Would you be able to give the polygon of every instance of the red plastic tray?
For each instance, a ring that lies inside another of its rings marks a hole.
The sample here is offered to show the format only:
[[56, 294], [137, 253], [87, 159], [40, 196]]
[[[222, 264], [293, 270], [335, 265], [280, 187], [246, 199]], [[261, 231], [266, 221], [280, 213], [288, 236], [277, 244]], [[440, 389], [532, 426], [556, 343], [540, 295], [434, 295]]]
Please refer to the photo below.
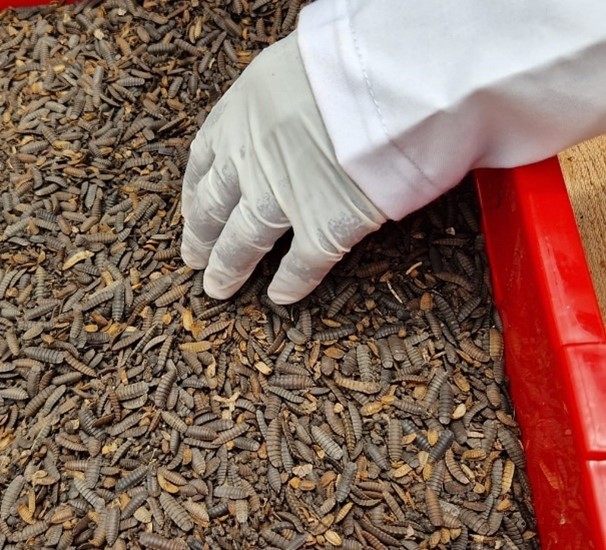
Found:
[[[14, 8], [25, 7], [33, 7], [45, 4], [59, 3], [59, 0], [0, 0], [0, 10], [5, 9], [10, 7]], [[61, 3], [66, 3], [65, 1]]]
[[[543, 162], [510, 170], [480, 170], [475, 175], [494, 286], [494, 298], [504, 322], [507, 370], [511, 383], [511, 392], [522, 431], [542, 548], [546, 550], [606, 549], [606, 337], [575, 221], [557, 159], [553, 158]], [[43, 0], [0, 0], [0, 9], [49, 3]]]
[[487, 250], [493, 278], [494, 299], [504, 322], [506, 364], [511, 393], [521, 427], [538, 523], [539, 536], [544, 549], [606, 549], [606, 341], [604, 329], [570, 202], [557, 159], [552, 158], [544, 162], [509, 170], [484, 170], [476, 172], [476, 183], [481, 207]]

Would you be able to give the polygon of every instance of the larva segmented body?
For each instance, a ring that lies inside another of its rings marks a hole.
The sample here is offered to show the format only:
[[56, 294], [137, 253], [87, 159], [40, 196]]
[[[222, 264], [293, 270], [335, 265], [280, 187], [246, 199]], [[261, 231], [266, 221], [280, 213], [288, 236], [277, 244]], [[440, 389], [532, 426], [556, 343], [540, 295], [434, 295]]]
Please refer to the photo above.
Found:
[[145, 381], [141, 381], [131, 384], [125, 385], [121, 385], [116, 388], [115, 393], [118, 400], [123, 401], [131, 399], [138, 397], [147, 393], [149, 388], [149, 384]]
[[431, 381], [428, 386], [423, 402], [424, 406], [429, 406], [433, 404], [437, 398], [440, 392], [442, 385], [446, 383], [447, 375], [445, 371], [441, 369], [437, 369]]
[[[175, 38], [173, 42], [174, 45], [181, 50], [193, 56], [197, 56], [201, 53], [199, 49], [188, 42], [184, 40], [179, 38]], [[169, 92], [168, 97], [175, 97], [177, 94], [171, 95]]]
[[438, 495], [442, 493], [444, 480], [446, 472], [446, 467], [444, 461], [439, 461], [432, 466], [430, 475], [425, 485], [430, 488]]
[[352, 428], [355, 439], [359, 441], [362, 437], [362, 419], [358, 409], [355, 404], [350, 401], [347, 402], [347, 407]]
[[182, 487], [188, 484], [188, 480], [177, 472], [164, 467], [157, 470], [157, 475], [169, 481], [175, 485]]
[[135, 412], [125, 417], [119, 422], [109, 427], [108, 433], [113, 436], [117, 436], [123, 434], [127, 430], [138, 424], [142, 419], [144, 415], [140, 412]]
[[445, 453], [451, 446], [454, 440], [454, 434], [449, 430], [443, 430], [440, 434], [438, 440], [429, 452], [429, 460], [433, 462], [437, 462], [443, 458]]
[[177, 378], [177, 373], [175, 369], [169, 369], [160, 379], [155, 394], [155, 403], [158, 408], [164, 408], [169, 394], [170, 393]]
[[[184, 433], [188, 437], [205, 441], [218, 441], [219, 434], [214, 430], [206, 426], [200, 426], [192, 425], [188, 427], [187, 425]], [[227, 435], [227, 432], [221, 432], [221, 440], [226, 439], [225, 443], [231, 439], [231, 433]], [[240, 434], [243, 429], [245, 432], [248, 427], [247, 425], [243, 425], [243, 427], [239, 427], [234, 433]], [[181, 426], [178, 423], [176, 428], [178, 431]]]
[[471, 483], [469, 479], [462, 470], [459, 465], [455, 458], [454, 454], [452, 450], [448, 449], [445, 454], [445, 464], [449, 472], [455, 480], [464, 485]]
[[316, 443], [323, 449], [326, 454], [335, 460], [340, 460], [343, 455], [343, 449], [323, 430], [317, 426], [311, 426], [311, 434]]
[[235, 513], [236, 521], [241, 524], [247, 523], [249, 516], [249, 508], [248, 501], [243, 499], [239, 499], [241, 500], [236, 500], [235, 505]]
[[28, 310], [24, 313], [24, 318], [27, 320], [34, 320], [44, 316], [48, 313], [54, 310], [58, 306], [58, 301], [54, 300], [48, 303], [40, 305], [32, 309]]
[[48, 397], [40, 411], [40, 415], [44, 417], [48, 415], [56, 404], [63, 396], [67, 389], [65, 385], [58, 385]]
[[97, 494], [87, 486], [86, 482], [82, 479], [77, 478], [73, 480], [74, 486], [80, 495], [96, 510], [101, 510], [105, 505], [104, 499]]
[[221, 332], [228, 328], [232, 324], [232, 320], [220, 320], [208, 325], [200, 334], [198, 339], [203, 340], [216, 333]]
[[96, 377], [96, 372], [90, 366], [86, 365], [73, 356], [69, 352], [65, 352], [63, 355], [65, 362], [72, 368], [86, 376], [92, 377]]
[[25, 347], [22, 351], [27, 357], [41, 361], [45, 363], [59, 364], [64, 361], [64, 352], [59, 351], [48, 348], [38, 347]]
[[250, 428], [249, 424], [244, 423], [240, 423], [229, 429], [225, 431], [218, 433], [216, 438], [211, 441], [216, 446], [221, 446], [237, 437], [242, 435], [247, 432]]
[[105, 535], [106, 541], [108, 545], [113, 545], [116, 541], [119, 533], [120, 527], [121, 512], [119, 506], [111, 506], [106, 509], [105, 528]]
[[415, 434], [416, 436], [414, 441], [415, 445], [421, 449], [429, 453], [432, 448], [427, 439], [418, 429], [414, 423], [406, 419], [402, 421], [402, 427], [405, 434], [410, 435]]
[[192, 517], [197, 519], [201, 521], [210, 521], [210, 519], [206, 505], [202, 502], [196, 502], [188, 500], [183, 503], [183, 507], [189, 512]]
[[375, 277], [385, 272], [389, 269], [389, 261], [385, 260], [381, 260], [363, 265], [357, 268], [355, 272], [356, 277], [361, 278], [366, 278]]
[[282, 467], [281, 444], [281, 425], [278, 418], [274, 418], [268, 425], [266, 438], [267, 444], [267, 451], [270, 464], [277, 469]]
[[502, 398], [500, 389], [496, 383], [490, 383], [486, 388], [486, 397], [491, 407], [496, 409], [500, 409], [502, 405]]
[[76, 436], [68, 436], [67, 434], [63, 434], [59, 433], [55, 438], [55, 443], [60, 446], [75, 452], [88, 452], [88, 448], [85, 444], [81, 442], [80, 438]]
[[342, 414], [343, 435], [347, 449], [350, 454], [354, 453], [358, 439], [355, 432], [350, 416]]
[[248, 496], [245, 490], [239, 487], [224, 485], [215, 487], [214, 492], [214, 496], [221, 498], [226, 498], [232, 500], [244, 499]]
[[5, 490], [0, 505], [0, 519], [4, 520], [7, 519], [12, 512], [15, 504], [25, 484], [25, 479], [23, 475], [17, 475], [8, 485]]
[[114, 295], [115, 287], [107, 287], [104, 289], [99, 291], [94, 294], [83, 304], [81, 306], [82, 311], [85, 312], [97, 307], [98, 306], [103, 303], [113, 299]]
[[299, 404], [303, 403], [304, 398], [298, 395], [291, 391], [281, 387], [267, 384], [266, 389], [267, 391], [278, 396], [282, 399], [288, 402], [292, 403]]
[[[282, 550], [288, 550], [292, 544], [290, 540], [280, 535], [274, 531], [268, 528], [269, 529], [265, 529], [261, 532], [261, 536], [271, 545]], [[256, 4], [260, 1], [257, 0]]]
[[510, 460], [506, 460], [503, 467], [503, 471], [501, 481], [501, 485], [500, 490], [501, 494], [507, 493], [511, 488], [516, 467], [515, 463]]
[[175, 287], [159, 297], [155, 301], [155, 305], [158, 307], [163, 307], [168, 305], [178, 300], [187, 294], [191, 285], [190, 283], [185, 283]]
[[434, 276], [443, 281], [449, 283], [459, 286], [463, 288], [469, 292], [473, 292], [473, 284], [464, 276], [458, 273], [446, 272], [435, 272]]
[[358, 465], [354, 462], [348, 462], [344, 467], [342, 472], [336, 483], [334, 498], [337, 503], [342, 503], [346, 499], [350, 492], [358, 471]]
[[364, 382], [373, 382], [375, 378], [373, 370], [371, 364], [371, 359], [369, 347], [365, 345], [359, 345], [356, 349], [356, 358], [361, 380]]
[[394, 366], [394, 359], [387, 341], [384, 339], [380, 339], [375, 342], [379, 351], [381, 365], [386, 369], [392, 369]]
[[469, 427], [474, 417], [481, 411], [487, 407], [488, 403], [487, 401], [482, 400], [475, 403], [465, 414], [463, 418], [463, 422], [466, 427]]
[[26, 406], [23, 410], [24, 417], [31, 417], [43, 406], [47, 399], [52, 393], [56, 388], [56, 386], [51, 384], [36, 394]]
[[480, 535], [486, 535], [490, 532], [490, 528], [488, 524], [482, 517], [475, 513], [470, 510], [465, 509], [461, 509], [458, 517], [462, 523], [474, 532]]
[[526, 543], [523, 536], [515, 522], [511, 519], [506, 516], [503, 519], [503, 523], [505, 530], [513, 544], [514, 544], [519, 548], [523, 548]]
[[474, 213], [470, 204], [462, 201], [458, 203], [458, 207], [466, 224], [468, 225], [469, 229], [475, 233], [479, 233], [479, 225], [477, 219], [477, 215]]
[[345, 377], [335, 372], [334, 376], [334, 380], [338, 386], [342, 387], [348, 390], [354, 391], [366, 394], [371, 394], [378, 393], [381, 389], [380, 385], [376, 382], [360, 381]]
[[157, 43], [155, 44], [151, 44], [147, 49], [149, 53], [160, 55], [163, 54], [169, 54], [174, 52], [176, 48], [174, 44], [170, 43], [167, 44], [163, 43]]
[[498, 438], [506, 452], [517, 467], [524, 469], [526, 465], [526, 460], [522, 446], [517, 438], [505, 427], [500, 427], [498, 430]]
[[340, 294], [334, 298], [332, 302], [329, 305], [327, 312], [327, 317], [329, 318], [333, 317], [344, 307], [348, 300], [352, 298], [355, 293], [356, 293], [358, 286], [357, 284], [351, 284]]
[[416, 416], [427, 416], [427, 407], [422, 404], [424, 403], [419, 403], [409, 398], [404, 398], [402, 399], [397, 399], [393, 402], [393, 406], [409, 414]]
[[127, 519], [132, 516], [135, 511], [142, 505], [147, 501], [148, 495], [147, 491], [142, 490], [133, 494], [131, 498], [123, 509], [121, 513], [121, 519]]
[[313, 334], [313, 339], [318, 341], [325, 342], [336, 340], [352, 335], [356, 333], [356, 329], [355, 325], [345, 325], [340, 327], [324, 330]]
[[443, 383], [440, 387], [438, 409], [438, 416], [440, 423], [447, 425], [450, 423], [454, 409], [454, 395], [450, 383]]
[[458, 335], [461, 331], [459, 323], [453, 310], [449, 303], [439, 294], [432, 294], [433, 299], [439, 310], [441, 318], [450, 331], [455, 335]]
[[194, 524], [188, 513], [173, 497], [163, 491], [159, 496], [160, 504], [170, 519], [183, 531], [187, 532], [193, 529]]
[[273, 385], [286, 389], [293, 390], [300, 390], [313, 387], [315, 383], [313, 379], [309, 376], [305, 375], [291, 374], [293, 375], [280, 375], [272, 378]]
[[387, 336], [387, 342], [393, 358], [396, 362], [401, 362], [408, 358], [404, 344], [404, 341], [395, 334], [391, 334]]
[[283, 468], [287, 471], [291, 471], [294, 466], [294, 460], [291, 453], [285, 437], [282, 437], [280, 444], [280, 449], [282, 461]]
[[168, 539], [154, 533], [148, 532], [143, 532], [139, 537], [138, 541], [142, 546], [151, 550], [188, 550], [188, 545], [183, 541], [174, 538]]
[[390, 469], [390, 465], [387, 457], [379, 447], [373, 443], [368, 440], [364, 442], [364, 448], [367, 454], [376, 465], [382, 470], [386, 471]]
[[504, 462], [500, 459], [496, 459], [492, 464], [490, 472], [490, 495], [497, 498], [500, 494], [502, 485], [504, 468]]
[[473, 341], [469, 338], [465, 338], [459, 341], [459, 345], [462, 351], [468, 355], [473, 359], [482, 363], [487, 363], [490, 359], [490, 355], [482, 349], [475, 345]]
[[39, 535], [47, 531], [49, 527], [48, 523], [43, 520], [42, 521], [38, 521], [26, 527], [20, 532], [15, 534], [14, 539], [18, 542], [26, 541]]
[[[407, 337], [403, 342], [406, 355], [411, 365], [416, 369], [421, 370], [424, 366], [426, 362], [422, 356], [418, 348], [413, 345]], [[417, 340], [417, 338], [414, 339]]]
[[282, 481], [281, 477], [280, 472], [277, 468], [270, 464], [269, 463], [267, 474], [267, 480], [271, 488], [274, 492], [279, 493], [281, 489], [282, 485]]
[[162, 411], [161, 415], [163, 419], [171, 428], [176, 429], [180, 433], [185, 434], [188, 429], [188, 425], [180, 418], [172, 412], [168, 411]]
[[295, 327], [291, 327], [287, 330], [286, 335], [291, 342], [298, 345], [303, 345], [308, 341], [308, 337], [304, 333]]
[[403, 444], [402, 440], [403, 436], [402, 426], [399, 420], [390, 417], [388, 424], [387, 446], [389, 458], [393, 462], [398, 462], [402, 459], [403, 453]]
[[232, 441], [234, 448], [255, 452], [259, 450], [260, 446], [259, 442], [253, 439], [242, 437], [235, 437]]
[[491, 328], [489, 331], [489, 354], [491, 359], [496, 360], [501, 360], [503, 356], [504, 346], [502, 333], [496, 328]]
[[307, 309], [302, 309], [300, 313], [297, 326], [307, 339], [311, 338], [313, 330], [312, 327], [312, 321], [311, 312]]
[[142, 465], [130, 472], [125, 476], [118, 481], [115, 488], [118, 493], [124, 491], [140, 482], [147, 474], [148, 466]]
[[17, 387], [8, 388], [0, 389], [0, 398], [9, 400], [20, 401], [29, 399], [28, 393], [25, 389]]
[[[324, 404], [324, 414], [327, 422], [333, 432], [342, 437], [345, 435], [345, 430], [342, 419], [336, 414], [335, 410], [335, 406], [333, 402], [327, 400]], [[286, 429], [283, 430], [290, 439], [291, 436], [290, 432]]]

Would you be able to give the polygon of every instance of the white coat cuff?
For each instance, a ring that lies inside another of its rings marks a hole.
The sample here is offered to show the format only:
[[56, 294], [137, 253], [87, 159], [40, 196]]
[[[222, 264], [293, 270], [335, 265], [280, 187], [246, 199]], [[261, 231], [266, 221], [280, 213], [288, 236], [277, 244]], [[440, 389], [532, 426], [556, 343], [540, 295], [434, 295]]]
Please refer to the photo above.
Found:
[[321, 2], [309, 5], [301, 13], [298, 28], [299, 46], [309, 80], [323, 120], [333, 144], [339, 163], [373, 203], [389, 218], [396, 220], [421, 207], [437, 197], [444, 191], [426, 178], [420, 169], [388, 138], [380, 107], [372, 93], [372, 87], [364, 68], [364, 62], [348, 12], [347, 0], [335, 0], [330, 2]]

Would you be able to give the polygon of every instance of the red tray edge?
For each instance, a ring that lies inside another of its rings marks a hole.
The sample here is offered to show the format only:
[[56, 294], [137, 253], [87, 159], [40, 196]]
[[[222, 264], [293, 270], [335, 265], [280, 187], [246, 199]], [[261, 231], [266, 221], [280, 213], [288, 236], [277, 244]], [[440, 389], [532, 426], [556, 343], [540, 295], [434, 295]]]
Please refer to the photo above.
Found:
[[606, 433], [602, 436], [598, 425], [606, 425], [606, 375], [601, 374], [602, 359], [606, 354], [604, 327], [574, 216], [557, 159], [551, 158], [543, 162], [508, 170], [478, 170], [475, 175], [489, 260], [492, 273], [495, 303], [503, 319], [506, 347], [506, 368], [527, 455], [528, 473], [533, 491], [542, 548], [606, 548], [606, 516], [596, 487], [606, 487], [606, 467], [597, 469], [596, 464], [606, 464]]
[[0, 10], [11, 8], [30, 8], [43, 5], [54, 4], [71, 3], [64, 0], [0, 0]]

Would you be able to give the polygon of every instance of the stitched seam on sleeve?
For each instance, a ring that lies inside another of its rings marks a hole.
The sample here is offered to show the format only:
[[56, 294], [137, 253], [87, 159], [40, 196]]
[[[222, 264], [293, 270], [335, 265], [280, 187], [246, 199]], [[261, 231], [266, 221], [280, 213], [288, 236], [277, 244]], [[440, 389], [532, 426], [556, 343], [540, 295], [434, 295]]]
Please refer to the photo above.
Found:
[[390, 138], [382, 111], [368, 74], [366, 67], [363, 61], [361, 50], [356, 32], [353, 26], [350, 7], [350, 0], [345, 0], [347, 8], [347, 23], [353, 39], [356, 56], [359, 62], [363, 77], [369, 94], [375, 107], [383, 131], [388, 142], [394, 146], [423, 177], [432, 186], [437, 187], [433, 181], [427, 176], [421, 168], [398, 144], [398, 143]]

